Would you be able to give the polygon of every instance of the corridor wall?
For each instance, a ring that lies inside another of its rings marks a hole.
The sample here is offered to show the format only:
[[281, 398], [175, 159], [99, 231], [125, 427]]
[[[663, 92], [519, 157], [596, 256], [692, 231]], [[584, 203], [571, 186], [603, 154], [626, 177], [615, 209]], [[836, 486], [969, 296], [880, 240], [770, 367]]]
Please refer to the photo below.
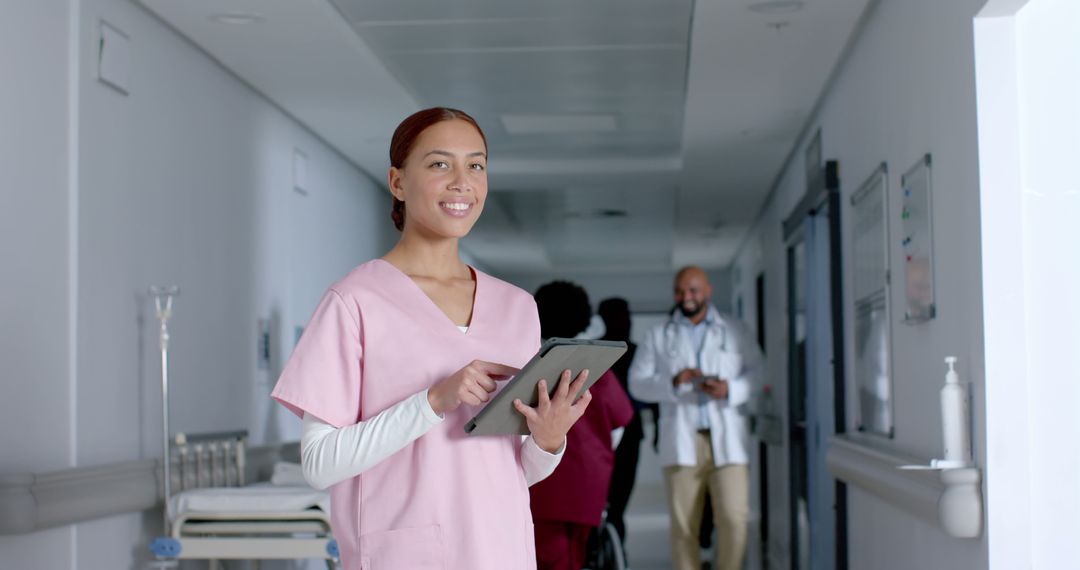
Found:
[[[17, 0], [5, 4], [0, 24], [0, 66], [4, 78], [0, 96], [0, 171], [5, 172], [0, 211], [0, 308], [0, 359], [5, 365], [0, 403], [0, 473], [35, 472], [159, 456], [161, 439], [159, 362], [155, 316], [145, 292], [149, 284], [177, 284], [183, 289], [170, 324], [173, 430], [249, 430], [255, 443], [297, 438], [300, 423], [270, 404], [268, 393], [283, 361], [325, 287], [356, 264], [385, 252], [396, 234], [388, 218], [389, 200], [377, 183], [300, 124], [137, 5], [127, 0]], [[33, 534], [0, 537], [0, 566], [15, 568], [134, 568], [146, 557], [146, 541], [160, 523], [156, 512], [118, 516]], [[130, 93], [126, 95], [96, 80], [98, 28], [103, 19], [130, 36]], [[307, 195], [293, 189], [292, 160], [296, 148], [308, 157]], [[270, 324], [271, 361], [261, 365], [257, 355], [259, 321]]]
[[[806, 192], [803, 152], [817, 128], [821, 129], [823, 159], [839, 161], [843, 210], [845, 369], [847, 373], [847, 430], [855, 430], [851, 278], [851, 229], [850, 196], [883, 160], [889, 165], [889, 212], [900, 212], [900, 175], [928, 151], [933, 155], [933, 221], [937, 318], [923, 324], [903, 324], [904, 289], [894, 285], [890, 297], [895, 437], [876, 440], [880, 447], [928, 459], [942, 455], [938, 393], [944, 376], [943, 356], [958, 355], [962, 381], [972, 383], [975, 462], [985, 465], [984, 392], [978, 170], [972, 20], [985, 0], [913, 0], [905, 2], [875, 2], [833, 75], [804, 134], [778, 178], [767, 203], [736, 258], [734, 274], [744, 277], [733, 285], [733, 293], [753, 300], [754, 277], [764, 271], [766, 283], [768, 378], [781, 404], [787, 401], [786, 259], [781, 224]], [[849, 484], [847, 511], [848, 567], [886, 569], [987, 568], [987, 539], [949, 539], [940, 529], [891, 506], [875, 496]], [[772, 568], [790, 568], [791, 542], [787, 447], [772, 447], [769, 459], [770, 484], [770, 555]], [[898, 217], [891, 216], [890, 254], [893, 283], [900, 283], [903, 269]], [[747, 303], [747, 322], [755, 322], [754, 303]]]

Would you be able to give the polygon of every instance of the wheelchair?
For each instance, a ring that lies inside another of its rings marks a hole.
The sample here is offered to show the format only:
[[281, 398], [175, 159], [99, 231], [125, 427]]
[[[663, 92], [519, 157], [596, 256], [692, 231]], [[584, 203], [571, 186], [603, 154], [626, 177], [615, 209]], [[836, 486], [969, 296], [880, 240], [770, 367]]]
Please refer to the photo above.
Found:
[[607, 519], [607, 513], [606, 508], [602, 515], [600, 525], [592, 530], [587, 543], [587, 555], [583, 570], [626, 570], [627, 566], [622, 542], [614, 526]]

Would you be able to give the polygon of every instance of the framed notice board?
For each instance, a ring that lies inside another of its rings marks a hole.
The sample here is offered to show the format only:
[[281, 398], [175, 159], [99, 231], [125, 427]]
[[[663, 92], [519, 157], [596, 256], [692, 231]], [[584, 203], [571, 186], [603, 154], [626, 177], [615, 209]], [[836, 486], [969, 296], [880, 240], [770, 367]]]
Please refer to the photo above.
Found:
[[904, 322], [910, 324], [933, 319], [936, 315], [933, 273], [933, 245], [931, 179], [931, 154], [926, 154], [901, 177], [902, 202], [900, 239], [904, 254], [904, 283], [906, 304]]
[[893, 419], [889, 295], [889, 244], [887, 176], [887, 167], [883, 162], [851, 197], [853, 231], [852, 231], [854, 343], [855, 364], [853, 373], [858, 396], [857, 417], [857, 430], [893, 437]]

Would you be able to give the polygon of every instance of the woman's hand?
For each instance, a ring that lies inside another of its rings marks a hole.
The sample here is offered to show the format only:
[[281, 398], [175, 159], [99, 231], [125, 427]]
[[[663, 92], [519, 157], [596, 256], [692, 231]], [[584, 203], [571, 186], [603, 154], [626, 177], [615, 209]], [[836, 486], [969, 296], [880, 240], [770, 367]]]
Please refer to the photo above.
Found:
[[517, 373], [518, 369], [498, 363], [475, 360], [428, 390], [428, 400], [434, 412], [440, 416], [459, 407], [462, 403], [477, 406], [487, 402], [491, 398], [490, 394], [496, 390], [495, 380], [505, 379]]
[[538, 382], [538, 390], [539, 402], [536, 408], [529, 407], [519, 399], [514, 399], [514, 405], [518, 412], [525, 416], [529, 428], [534, 440], [540, 448], [550, 453], [556, 453], [563, 445], [567, 432], [584, 413], [593, 396], [587, 389], [576, 403], [571, 400], [586, 383], [589, 372], [584, 369], [572, 383], [570, 377], [571, 372], [567, 369], [562, 375], [554, 397], [549, 397], [547, 381], [543, 379]]

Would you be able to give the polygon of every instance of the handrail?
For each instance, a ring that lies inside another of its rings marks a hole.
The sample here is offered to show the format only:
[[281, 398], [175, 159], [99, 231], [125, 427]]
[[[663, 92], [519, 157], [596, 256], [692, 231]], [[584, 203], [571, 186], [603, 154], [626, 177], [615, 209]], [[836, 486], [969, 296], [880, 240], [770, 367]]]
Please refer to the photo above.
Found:
[[[838, 479], [857, 486], [894, 506], [915, 516], [941, 529], [950, 536], [961, 538], [975, 538], [981, 534], [983, 513], [981, 491], [981, 471], [975, 467], [954, 468], [941, 470], [928, 468], [931, 461], [884, 449], [865, 436], [844, 434], [830, 437], [826, 460], [829, 471]], [[915, 469], [904, 469], [900, 466], [920, 466]]]
[[905, 465], [928, 464], [929, 460], [891, 451], [887, 451], [875, 446], [867, 438], [854, 435], [840, 435], [830, 437], [826, 460], [829, 471], [838, 479], [854, 485], [933, 525], [938, 526], [937, 502], [945, 487], [937, 472], [921, 470], [901, 470], [898, 466]]
[[[22, 534], [125, 513], [141, 511], [159, 506], [163, 500], [161, 462], [156, 458], [73, 468], [43, 473], [0, 475], [0, 535]], [[299, 444], [295, 442], [249, 448], [247, 452], [247, 474], [245, 481], [268, 480], [274, 462], [281, 460], [297, 460]]]

